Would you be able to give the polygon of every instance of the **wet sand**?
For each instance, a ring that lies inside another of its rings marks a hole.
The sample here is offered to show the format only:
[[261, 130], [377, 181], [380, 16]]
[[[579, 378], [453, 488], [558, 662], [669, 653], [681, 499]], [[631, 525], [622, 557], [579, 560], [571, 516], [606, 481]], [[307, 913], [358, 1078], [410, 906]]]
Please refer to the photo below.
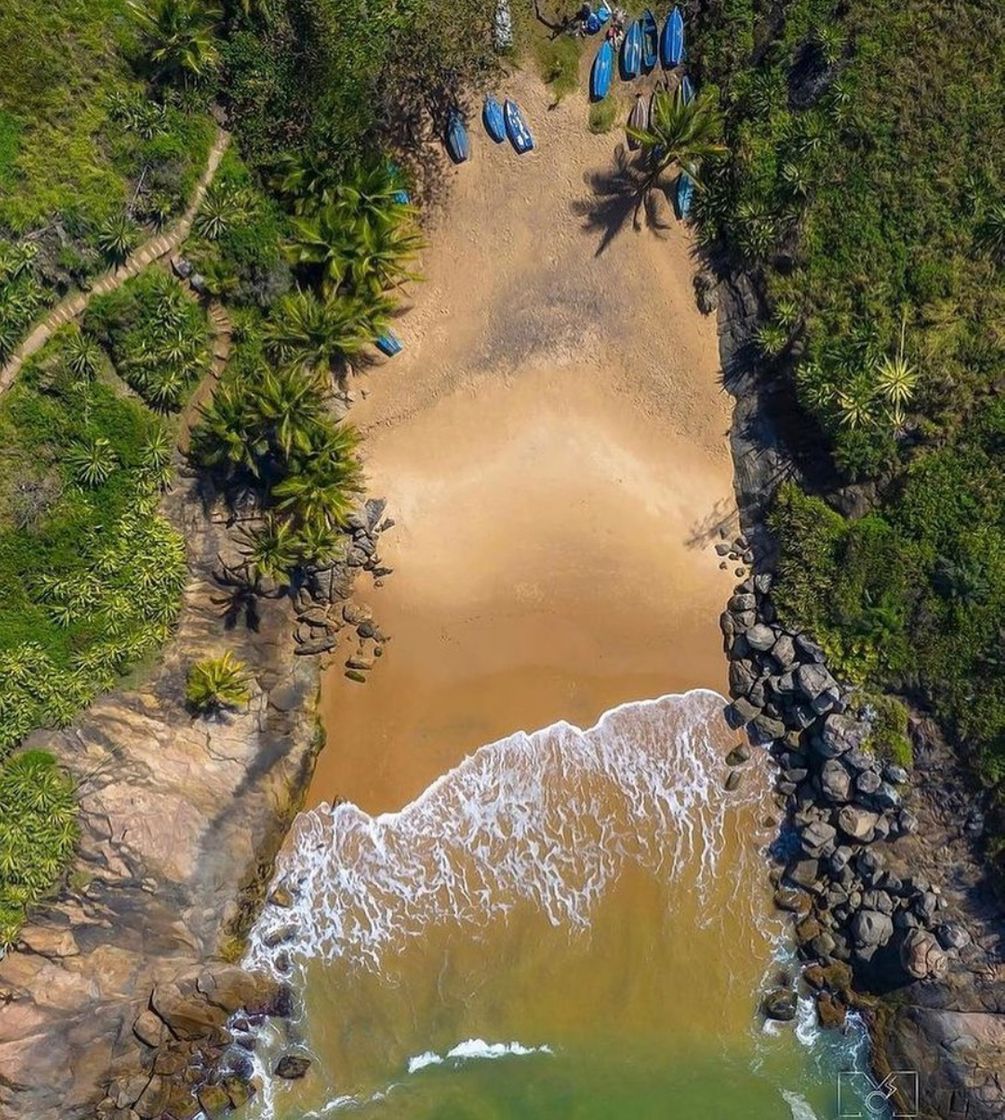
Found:
[[627, 226], [598, 254], [605, 229], [594, 213], [590, 176], [610, 171], [619, 133], [593, 137], [586, 129], [587, 102], [578, 94], [549, 110], [550, 93], [532, 76], [510, 82], [531, 123], [538, 149], [522, 157], [492, 142], [472, 120], [472, 161], [446, 173], [450, 188], [446, 206], [429, 221], [420, 283], [396, 328], [405, 352], [357, 377], [352, 419], [364, 433], [368, 492], [385, 496], [396, 526], [382, 537], [381, 557], [394, 572], [379, 589], [365, 576], [356, 588], [390, 641], [365, 686], [344, 679], [342, 662], [353, 651], [346, 637], [323, 681], [322, 704], [328, 742], [319, 762], [310, 801], [350, 799], [371, 813], [398, 809], [473, 749], [520, 728], [531, 729], [564, 719], [586, 727], [617, 703], [703, 686], [723, 690], [725, 671], [716, 620], [732, 581], [710, 546], [720, 524], [733, 524], [732, 474], [727, 444], [728, 403], [719, 383], [715, 322], [695, 310], [690, 238], [666, 210], [668, 229], [660, 234]]

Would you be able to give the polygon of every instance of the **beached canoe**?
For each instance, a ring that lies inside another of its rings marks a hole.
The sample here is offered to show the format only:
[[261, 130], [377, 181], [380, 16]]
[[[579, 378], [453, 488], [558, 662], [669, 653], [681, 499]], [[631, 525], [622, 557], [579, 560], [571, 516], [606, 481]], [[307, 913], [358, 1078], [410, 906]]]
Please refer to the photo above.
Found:
[[452, 160], [458, 164], [470, 159], [470, 143], [468, 133], [462, 117], [457, 110], [452, 110], [449, 116], [445, 136], [445, 144]]
[[401, 352], [403, 345], [396, 335], [392, 331], [387, 331], [375, 340], [375, 344], [379, 350], [388, 357], [392, 357]]
[[681, 97], [685, 105], [689, 103], [695, 98], [695, 90], [689, 76], [685, 75], [681, 81], [680, 88]]
[[598, 50], [591, 69], [590, 86], [590, 96], [592, 100], [597, 101], [602, 100], [609, 91], [613, 75], [614, 51], [611, 41], [605, 41]]
[[650, 9], [646, 9], [639, 21], [641, 28], [641, 65], [643, 71], [648, 72], [654, 69], [658, 62], [659, 36], [659, 29], [655, 17]]
[[[627, 124], [630, 129], [642, 131], [648, 127], [649, 112], [645, 100], [641, 94], [636, 94], [636, 99], [628, 118]], [[641, 146], [641, 142], [629, 132], [627, 138], [628, 147], [632, 150], [638, 150]]]
[[507, 99], [504, 106], [504, 115], [506, 131], [512, 145], [518, 154], [522, 154], [534, 148], [533, 138], [520, 109], [514, 101]]
[[629, 81], [635, 78], [640, 74], [642, 58], [642, 30], [640, 21], [636, 20], [631, 24], [626, 33], [622, 46], [620, 57], [620, 67], [622, 80]]
[[670, 69], [680, 64], [683, 58], [684, 48], [684, 19], [679, 7], [674, 7], [663, 28], [660, 44], [661, 60], [664, 67]]
[[502, 143], [506, 138], [506, 130], [504, 116], [502, 107], [496, 99], [490, 95], [485, 97], [483, 111], [483, 122], [486, 130], [495, 143]]
[[682, 220], [688, 219], [692, 204], [695, 190], [693, 179], [685, 172], [681, 172], [677, 180], [675, 196], [675, 206], [678, 217]]

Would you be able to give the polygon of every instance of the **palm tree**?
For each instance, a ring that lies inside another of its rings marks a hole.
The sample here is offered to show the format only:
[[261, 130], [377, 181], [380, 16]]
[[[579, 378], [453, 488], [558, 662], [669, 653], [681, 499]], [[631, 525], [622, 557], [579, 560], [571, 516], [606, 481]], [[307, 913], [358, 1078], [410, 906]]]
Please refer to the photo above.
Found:
[[90, 381], [96, 376], [101, 364], [102, 351], [94, 339], [76, 327], [68, 337], [65, 344], [64, 350], [69, 368], [81, 381]]
[[137, 230], [134, 223], [125, 212], [115, 215], [107, 220], [98, 231], [97, 241], [98, 247], [116, 266], [123, 264], [137, 241]]
[[352, 253], [349, 264], [348, 276], [351, 289], [356, 294], [368, 293], [371, 297], [377, 297], [390, 288], [419, 279], [418, 274], [409, 270], [405, 265], [417, 256], [424, 244], [423, 239], [415, 229], [405, 224], [398, 218], [384, 218], [376, 220], [358, 222], [353, 231]]
[[241, 529], [240, 534], [244, 543], [243, 552], [257, 582], [262, 579], [281, 581], [296, 565], [300, 557], [292, 522], [270, 515], [265, 518], [255, 529]]
[[873, 384], [863, 375], [857, 375], [845, 389], [836, 391], [834, 398], [837, 406], [838, 417], [841, 425], [851, 429], [867, 425], [872, 421], [875, 392]]
[[876, 387], [881, 396], [891, 405], [893, 423], [899, 427], [903, 420], [903, 408], [911, 400], [919, 378], [919, 371], [904, 358], [904, 348], [907, 316], [905, 310], [902, 317], [900, 338], [896, 357], [885, 356], [876, 364]]
[[358, 440], [354, 428], [340, 427], [334, 431], [321, 449], [297, 464], [297, 468], [273, 488], [273, 495], [278, 501], [278, 509], [289, 511], [301, 524], [337, 526], [342, 524], [354, 507], [355, 500], [362, 488], [362, 469], [353, 452]]
[[251, 694], [245, 665], [228, 651], [219, 657], [206, 659], [191, 665], [187, 675], [185, 693], [186, 701], [191, 708], [202, 714], [223, 709], [236, 709], [249, 702]]
[[719, 139], [722, 131], [722, 118], [715, 94], [706, 90], [689, 102], [685, 102], [679, 86], [672, 95], [667, 90], [658, 90], [653, 98], [648, 129], [628, 128], [628, 134], [642, 145], [644, 157], [650, 169], [640, 188], [636, 215], [645, 197], [658, 183], [667, 170], [675, 166], [688, 175], [700, 190], [703, 185], [701, 166], [705, 161], [717, 158], [728, 150]]
[[207, 192], [194, 223], [197, 233], [208, 240], [216, 240], [247, 219], [247, 211], [242, 193], [232, 186], [214, 184]]
[[382, 297], [370, 300], [338, 295], [320, 296], [306, 290], [298, 290], [281, 298], [264, 329], [265, 344], [279, 360], [303, 367], [338, 368], [361, 351], [364, 345], [386, 328], [391, 308], [390, 301]]
[[264, 436], [271, 448], [279, 452], [282, 458], [288, 461], [294, 453], [307, 453], [311, 451], [321, 418], [324, 414], [324, 387], [319, 376], [311, 371], [294, 366], [278, 370], [267, 369], [256, 386], [250, 389], [247, 403], [249, 411], [254, 413], [254, 422], [262, 426]]
[[213, 28], [222, 15], [218, 9], [206, 6], [198, 0], [129, 0], [129, 8], [147, 41], [150, 58], [162, 78], [171, 80], [180, 77], [186, 85], [193, 79], [200, 79], [219, 62], [219, 54], [214, 41]]
[[981, 251], [992, 258], [997, 264], [1005, 264], [1005, 202], [1000, 202], [989, 207], [976, 232], [976, 244]]
[[341, 206], [334, 202], [319, 207], [312, 213], [292, 220], [288, 254], [294, 264], [318, 266], [321, 270], [323, 283], [327, 291], [335, 292], [342, 283], [352, 255], [352, 216]]

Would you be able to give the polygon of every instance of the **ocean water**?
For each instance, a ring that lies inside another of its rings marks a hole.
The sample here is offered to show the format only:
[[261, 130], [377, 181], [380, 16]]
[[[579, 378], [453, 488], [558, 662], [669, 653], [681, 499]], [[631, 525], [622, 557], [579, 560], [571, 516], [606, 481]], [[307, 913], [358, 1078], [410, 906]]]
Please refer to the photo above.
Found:
[[[252, 936], [247, 963], [271, 970], [278, 949], [265, 946], [269, 933], [294, 920], [299, 932], [285, 946], [302, 1009], [295, 1020], [265, 1027], [255, 1054], [263, 1086], [244, 1115], [265, 1120], [350, 1116], [420, 1120], [667, 1119], [828, 1120], [838, 1117], [837, 1072], [861, 1067], [864, 1033], [853, 1023], [845, 1034], [821, 1035], [807, 1000], [794, 1024], [763, 1024], [756, 1012], [762, 991], [793, 967], [783, 925], [771, 909], [763, 850], [775, 833], [763, 820], [771, 810], [768, 759], [755, 753], [738, 791], [726, 793], [724, 756], [737, 739], [722, 722], [723, 699], [711, 691], [621, 705], [585, 731], [564, 723], [483, 746], [399, 813], [372, 818], [349, 803], [301, 814], [276, 872], [298, 895], [294, 911], [268, 906]], [[270, 1076], [278, 1056], [292, 1051], [314, 1059], [308, 1077], [292, 1083]]]

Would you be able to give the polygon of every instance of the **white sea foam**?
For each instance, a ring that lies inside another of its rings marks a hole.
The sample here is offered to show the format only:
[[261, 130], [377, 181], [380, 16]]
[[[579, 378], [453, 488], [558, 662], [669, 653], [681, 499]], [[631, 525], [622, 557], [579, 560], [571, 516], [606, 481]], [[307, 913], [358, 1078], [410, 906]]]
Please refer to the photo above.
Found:
[[527, 1046], [517, 1041], [489, 1043], [479, 1038], [472, 1038], [459, 1043], [442, 1055], [430, 1050], [408, 1059], [407, 1070], [411, 1074], [433, 1065], [441, 1065], [446, 1061], [492, 1060], [508, 1056], [526, 1056], [536, 1054], [553, 1054], [552, 1048], [546, 1044], [538, 1046]]
[[[324, 806], [300, 816], [276, 875], [298, 885], [296, 908], [297, 939], [286, 947], [296, 960], [340, 958], [360, 967], [379, 968], [383, 955], [404, 945], [432, 923], [450, 922], [478, 928], [522, 902], [537, 907], [553, 924], [586, 929], [598, 900], [628, 865], [641, 866], [672, 880], [684, 866], [692, 867], [699, 896], [714, 879], [729, 820], [741, 804], [758, 802], [766, 793], [765, 760], [756, 754], [741, 790], [723, 795], [721, 696], [704, 689], [686, 694], [626, 704], [605, 714], [593, 728], [583, 731], [563, 721], [531, 734], [520, 732], [479, 749], [399, 812], [372, 818], [353, 805]], [[269, 907], [252, 934], [249, 963], [268, 968], [273, 954], [264, 943], [270, 932], [291, 920], [290, 912]], [[745, 893], [739, 877], [734, 891]]]
[[792, 1116], [792, 1120], [817, 1120], [816, 1114], [805, 1098], [798, 1093], [783, 1089], [780, 1093], [788, 1105]]

